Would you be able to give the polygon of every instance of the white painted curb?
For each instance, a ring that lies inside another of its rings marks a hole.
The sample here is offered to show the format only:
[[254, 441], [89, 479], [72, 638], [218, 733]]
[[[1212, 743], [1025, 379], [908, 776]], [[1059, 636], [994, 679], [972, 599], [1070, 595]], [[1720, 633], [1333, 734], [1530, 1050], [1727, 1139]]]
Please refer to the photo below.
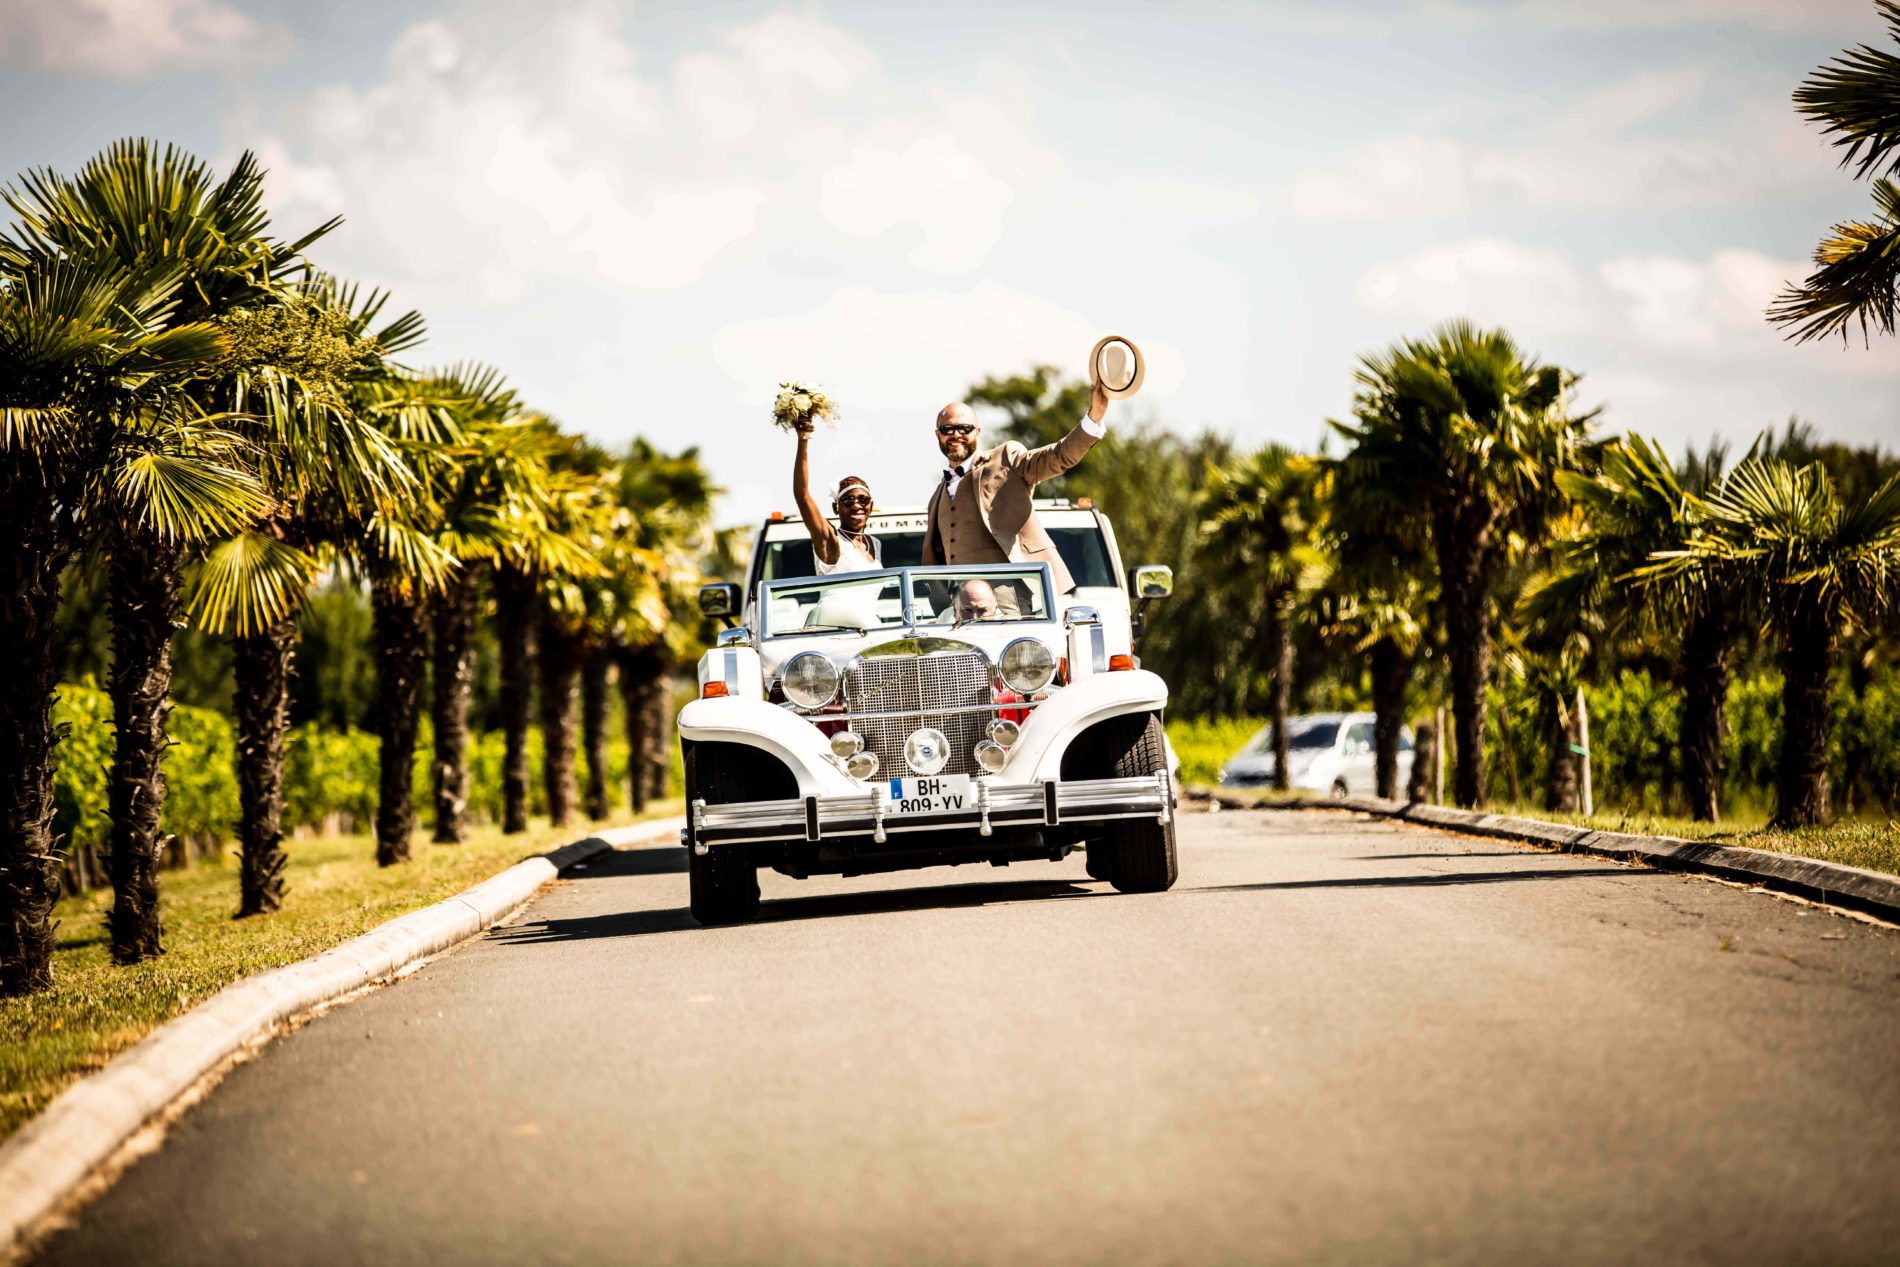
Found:
[[565, 868], [615, 847], [678, 837], [684, 818], [643, 822], [603, 833], [524, 861], [451, 898], [384, 923], [372, 931], [305, 960], [238, 981], [162, 1027], [65, 1092], [0, 1147], [0, 1256], [16, 1246], [25, 1234], [147, 1122], [228, 1057], [285, 1019], [394, 973], [409, 964], [481, 932], [524, 903]]

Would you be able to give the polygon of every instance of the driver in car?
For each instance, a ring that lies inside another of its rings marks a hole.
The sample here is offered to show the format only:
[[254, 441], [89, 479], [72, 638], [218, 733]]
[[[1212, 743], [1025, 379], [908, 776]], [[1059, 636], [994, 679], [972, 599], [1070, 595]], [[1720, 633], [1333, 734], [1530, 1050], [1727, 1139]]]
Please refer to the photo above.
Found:
[[960, 624], [974, 621], [996, 619], [998, 612], [998, 597], [994, 588], [990, 583], [980, 578], [971, 578], [959, 587], [954, 600], [954, 613], [956, 622]]

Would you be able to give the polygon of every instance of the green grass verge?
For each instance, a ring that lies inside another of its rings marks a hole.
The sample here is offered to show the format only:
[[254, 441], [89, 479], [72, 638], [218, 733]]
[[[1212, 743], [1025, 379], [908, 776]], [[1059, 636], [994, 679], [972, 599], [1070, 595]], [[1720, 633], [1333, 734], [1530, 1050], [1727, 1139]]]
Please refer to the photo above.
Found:
[[1844, 819], [1825, 827], [1792, 830], [1769, 827], [1765, 811], [1742, 811], [1728, 821], [1713, 824], [1665, 815], [1603, 811], [1591, 816], [1557, 813], [1527, 806], [1512, 808], [1497, 807], [1495, 811], [1629, 834], [1674, 837], [1801, 856], [1892, 874], [1900, 874], [1900, 821]]
[[[419, 830], [410, 863], [386, 869], [375, 865], [373, 838], [362, 834], [290, 842], [286, 910], [271, 916], [236, 921], [237, 873], [234, 859], [161, 874], [161, 906], [166, 954], [128, 969], [111, 965], [104, 919], [112, 900], [108, 889], [61, 902], [52, 991], [28, 998], [0, 1000], [0, 1139], [12, 1133], [76, 1079], [140, 1040], [153, 1029], [239, 979], [319, 953], [396, 917], [453, 895], [526, 858], [584, 837], [596, 827], [634, 821], [625, 814], [605, 824], [551, 828], [541, 820], [525, 835], [503, 836], [498, 827], [476, 828], [462, 846], [432, 845]], [[679, 812], [679, 801], [658, 804], [649, 818]]]
[[[1529, 805], [1490, 804], [1484, 807], [1488, 812], [1569, 824], [1605, 831], [1695, 840], [1806, 857], [1900, 876], [1900, 820], [1843, 820], [1822, 828], [1787, 830], [1766, 826], [1767, 813], [1759, 809], [1744, 809], [1728, 821], [1713, 824], [1653, 813], [1603, 810], [1590, 817], [1548, 811]], [[1247, 800], [1267, 800], [1285, 796], [1261, 789], [1222, 789], [1224, 795]]]

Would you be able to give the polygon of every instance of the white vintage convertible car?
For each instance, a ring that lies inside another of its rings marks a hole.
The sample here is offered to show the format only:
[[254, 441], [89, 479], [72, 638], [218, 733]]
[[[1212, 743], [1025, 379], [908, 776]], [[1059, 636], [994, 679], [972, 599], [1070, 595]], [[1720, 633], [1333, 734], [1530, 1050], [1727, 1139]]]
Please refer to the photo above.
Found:
[[[749, 625], [727, 630], [699, 664], [700, 695], [678, 717], [686, 776], [691, 910], [702, 924], [743, 923], [759, 911], [758, 867], [769, 866], [788, 876], [851, 875], [968, 862], [1055, 861], [1083, 847], [1091, 874], [1126, 892], [1167, 890], [1175, 881], [1174, 792], [1161, 718], [1169, 694], [1161, 677], [1136, 665], [1125, 618], [1112, 627], [1089, 605], [1059, 606], [1045, 565], [931, 566], [760, 581], [744, 606]], [[1130, 583], [1144, 602], [1167, 594], [1172, 580], [1166, 568], [1137, 568]]]

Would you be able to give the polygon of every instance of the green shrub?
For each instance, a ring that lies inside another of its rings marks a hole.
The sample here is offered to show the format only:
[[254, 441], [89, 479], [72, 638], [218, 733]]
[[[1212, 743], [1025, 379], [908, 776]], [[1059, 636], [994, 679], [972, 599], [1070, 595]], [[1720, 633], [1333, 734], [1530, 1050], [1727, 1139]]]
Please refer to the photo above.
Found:
[[1220, 769], [1265, 723], [1259, 718], [1173, 717], [1167, 721], [1167, 733], [1181, 764], [1180, 779], [1185, 784], [1212, 784], [1217, 783]]

